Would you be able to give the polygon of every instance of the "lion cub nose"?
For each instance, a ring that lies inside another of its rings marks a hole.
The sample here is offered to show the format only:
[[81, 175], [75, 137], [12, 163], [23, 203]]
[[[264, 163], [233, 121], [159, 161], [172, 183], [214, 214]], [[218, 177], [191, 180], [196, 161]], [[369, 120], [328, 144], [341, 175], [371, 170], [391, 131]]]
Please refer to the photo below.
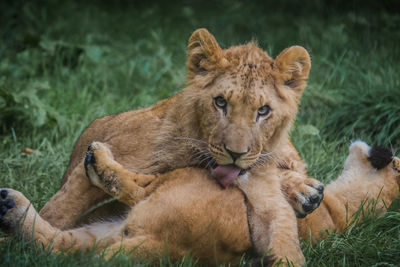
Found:
[[232, 158], [233, 160], [234, 161], [243, 155], [247, 153], [248, 153], [248, 151], [244, 152], [239, 152], [233, 151], [227, 148], [225, 144], [224, 143], [224, 147], [225, 149]]

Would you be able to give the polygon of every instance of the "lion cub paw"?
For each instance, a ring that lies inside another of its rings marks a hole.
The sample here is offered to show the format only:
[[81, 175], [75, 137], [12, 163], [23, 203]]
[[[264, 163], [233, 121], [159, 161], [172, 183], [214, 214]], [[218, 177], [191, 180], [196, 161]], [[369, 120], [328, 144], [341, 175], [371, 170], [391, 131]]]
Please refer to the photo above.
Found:
[[[93, 142], [88, 148], [85, 158], [84, 163], [86, 174], [92, 184], [101, 189], [110, 195], [116, 197], [121, 197], [121, 194], [125, 191], [123, 180], [126, 179], [126, 169], [114, 160], [112, 153], [106, 145], [100, 142]], [[131, 197], [140, 200], [145, 197], [145, 191], [142, 187], [135, 185], [131, 185], [129, 192], [133, 196]], [[132, 184], [132, 180], [128, 182]]]
[[318, 208], [320, 204], [323, 199], [323, 195], [324, 187], [322, 183], [317, 180], [311, 178], [307, 178], [303, 180], [299, 180], [296, 184], [290, 186], [290, 188], [286, 188], [286, 192], [288, 199], [290, 203], [294, 209], [297, 217], [300, 218], [304, 218], [308, 214], [309, 214], [317, 208]]
[[21, 193], [12, 189], [4, 188], [0, 188], [0, 229], [6, 232], [13, 232], [17, 228], [19, 224], [24, 218], [30, 217], [31, 208], [30, 210], [31, 205], [30, 201]]
[[92, 184], [104, 190], [104, 191], [113, 195], [117, 195], [120, 190], [120, 182], [117, 178], [116, 172], [113, 169], [115, 161], [114, 161], [112, 153], [106, 145], [99, 142], [93, 142], [88, 148], [86, 154], [84, 162], [85, 171], [87, 176]]

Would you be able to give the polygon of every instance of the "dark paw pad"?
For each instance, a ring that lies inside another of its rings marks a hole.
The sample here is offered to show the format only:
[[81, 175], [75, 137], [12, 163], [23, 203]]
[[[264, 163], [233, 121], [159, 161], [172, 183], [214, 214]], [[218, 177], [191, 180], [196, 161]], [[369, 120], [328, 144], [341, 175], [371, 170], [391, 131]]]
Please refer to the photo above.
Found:
[[324, 186], [321, 185], [317, 187], [317, 191], [318, 190], [320, 194], [322, 194], [324, 190]]
[[8, 190], [4, 189], [3, 188], [0, 192], [1, 199], [0, 200], [0, 214], [1, 218], [7, 213], [9, 209], [12, 209], [15, 205], [14, 200], [12, 199], [7, 199], [8, 194]]
[[87, 178], [88, 176], [89, 178], [88, 171], [88, 165], [91, 164], [95, 164], [96, 161], [92, 150], [92, 146], [90, 144], [89, 146], [86, 153], [84, 161], [84, 166]]
[[14, 200], [12, 199], [10, 199], [6, 201], [5, 206], [9, 209], [13, 208], [15, 205]]
[[0, 215], [5, 215], [7, 213], [8, 209], [5, 205], [0, 205]]
[[300, 213], [296, 211], [295, 210], [296, 217], [300, 219], [305, 218], [307, 215], [307, 213]]
[[304, 211], [307, 213], [310, 213], [313, 209], [313, 205], [314, 207], [313, 203], [312, 203], [308, 201], [306, 201], [302, 206]]
[[0, 229], [5, 232], [9, 232], [11, 228], [9, 220], [5, 219], [10, 210], [14, 208], [15, 204], [14, 199], [12, 199], [12, 195], [10, 195], [10, 191], [6, 189], [0, 189]]
[[8, 196], [8, 191], [4, 189], [0, 191], [0, 196], [3, 200], [4, 199]]
[[[323, 185], [317, 188], [319, 194], [312, 195], [309, 197], [305, 197], [305, 201], [302, 203], [301, 208], [302, 206], [302, 211], [296, 211], [296, 216], [299, 218], [303, 218], [305, 217], [312, 212], [317, 208], [318, 208], [323, 199], [324, 195], [323, 194]], [[322, 187], [322, 189], [320, 188], [321, 187]]]
[[313, 204], [320, 202], [320, 197], [317, 195], [312, 195], [310, 198], [310, 202]]

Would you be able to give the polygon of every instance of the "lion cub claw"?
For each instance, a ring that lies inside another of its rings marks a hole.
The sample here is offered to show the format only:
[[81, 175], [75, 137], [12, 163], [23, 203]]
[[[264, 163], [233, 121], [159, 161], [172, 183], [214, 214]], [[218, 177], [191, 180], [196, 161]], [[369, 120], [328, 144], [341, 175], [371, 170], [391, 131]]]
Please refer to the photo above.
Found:
[[324, 195], [324, 185], [320, 182], [316, 180], [311, 178], [307, 178], [303, 179], [301, 177], [296, 180], [292, 180], [293, 184], [289, 187], [285, 187], [284, 190], [287, 196], [289, 202], [295, 210], [295, 213], [298, 218], [303, 218], [318, 208], [323, 199]]

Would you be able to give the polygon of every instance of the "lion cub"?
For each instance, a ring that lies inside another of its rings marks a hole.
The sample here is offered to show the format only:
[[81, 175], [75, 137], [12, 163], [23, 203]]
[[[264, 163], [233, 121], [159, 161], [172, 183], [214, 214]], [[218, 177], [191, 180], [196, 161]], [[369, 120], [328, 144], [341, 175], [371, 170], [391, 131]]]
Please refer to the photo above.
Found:
[[[256, 244], [252, 238], [252, 232], [257, 231], [254, 227], [254, 219], [245, 196], [238, 187], [232, 185], [223, 190], [205, 169], [185, 168], [158, 175], [156, 180], [145, 188], [151, 192], [149, 197], [135, 205], [125, 220], [97, 223], [66, 231], [58, 230], [40, 217], [27, 199], [20, 193], [11, 189], [0, 189], [0, 227], [9, 232], [21, 231], [28, 238], [33, 238], [56, 251], [68, 249], [75, 250], [87, 250], [95, 244], [100, 251], [108, 246], [107, 256], [119, 251], [122, 247], [127, 251], [133, 251], [132, 256], [142, 256], [153, 260], [160, 253], [168, 254], [175, 261], [188, 253], [199, 259], [201, 263], [212, 265], [224, 262], [229, 262], [235, 265], [239, 264], [243, 254], [250, 251]], [[305, 219], [298, 219], [298, 230], [301, 237], [307, 240], [311, 235], [316, 239], [324, 238], [321, 229], [344, 231], [346, 219], [352, 216], [367, 197], [379, 201], [375, 208], [383, 211], [399, 195], [400, 177], [400, 159], [394, 156], [388, 151], [380, 149], [372, 149], [365, 143], [359, 141], [352, 144], [342, 174], [326, 187], [326, 196], [319, 207]], [[99, 143], [91, 148], [90, 155], [95, 156], [98, 165], [116, 163], [106, 147]], [[276, 232], [275, 225], [280, 223], [280, 217], [272, 217], [270, 221], [268, 237], [285, 233]], [[92, 177], [92, 182], [103, 190], [107, 188], [108, 181]], [[265, 258], [264, 264], [272, 264], [275, 258]], [[129, 201], [122, 191], [120, 200]], [[121, 186], [129, 186], [123, 181], [119, 181]], [[296, 222], [289, 227], [297, 229]], [[292, 240], [293, 244], [298, 245], [298, 240]], [[90, 173], [93, 166], [87, 166]], [[280, 255], [286, 255], [284, 249]]]
[[393, 156], [391, 151], [377, 147], [372, 148], [362, 141], [356, 141], [350, 146], [349, 155], [345, 162], [343, 171], [339, 177], [326, 186], [323, 200], [319, 208], [318, 208], [304, 219], [298, 220], [299, 232], [300, 236], [306, 238], [311, 233], [314, 239], [318, 240], [326, 236], [326, 231], [321, 232], [321, 229], [325, 229], [330, 232], [335, 229], [338, 231], [344, 231], [348, 222], [351, 221], [351, 217], [359, 210], [361, 203], [364, 210], [371, 208], [365, 200], [377, 201], [376, 206], [373, 208], [378, 211], [383, 211], [399, 196], [400, 176], [400, 159]]

